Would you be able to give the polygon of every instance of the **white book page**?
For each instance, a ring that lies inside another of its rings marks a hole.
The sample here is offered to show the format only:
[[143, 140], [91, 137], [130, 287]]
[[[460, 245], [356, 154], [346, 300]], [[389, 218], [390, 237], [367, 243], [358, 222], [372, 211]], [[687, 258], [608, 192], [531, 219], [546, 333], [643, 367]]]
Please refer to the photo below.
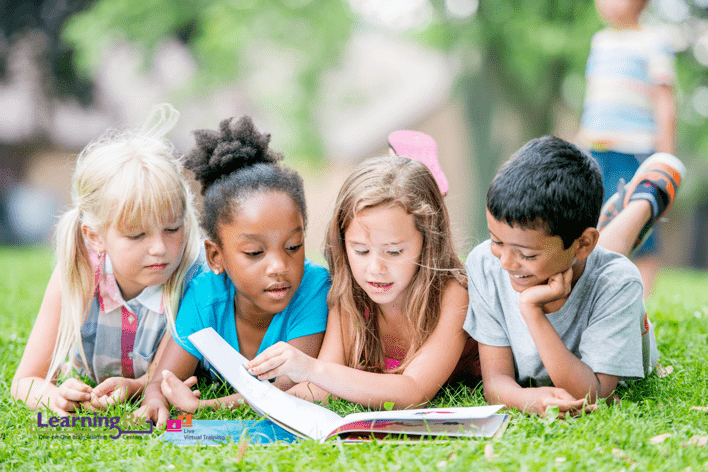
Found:
[[319, 440], [335, 429], [342, 419], [339, 415], [327, 409], [284, 392], [266, 381], [261, 381], [249, 374], [243, 366], [247, 360], [221, 337], [213, 328], [206, 328], [187, 337], [209, 362], [243, 397], [256, 412], [270, 418], [295, 434]]
[[501, 409], [504, 405], [489, 405], [491, 406], [439, 408], [418, 409], [355, 413], [345, 416], [338, 426], [338, 427], [351, 422], [371, 420], [418, 420], [422, 421], [478, 419], [487, 418]]

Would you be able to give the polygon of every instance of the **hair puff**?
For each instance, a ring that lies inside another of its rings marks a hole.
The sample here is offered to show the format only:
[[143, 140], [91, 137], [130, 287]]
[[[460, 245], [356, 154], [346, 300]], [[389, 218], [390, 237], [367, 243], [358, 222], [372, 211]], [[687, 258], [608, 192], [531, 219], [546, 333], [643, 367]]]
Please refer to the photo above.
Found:
[[197, 180], [201, 183], [202, 187], [201, 193], [204, 194], [215, 181], [240, 169], [260, 163], [275, 164], [283, 159], [282, 154], [269, 149], [270, 134], [258, 132], [251, 118], [245, 115], [237, 120], [233, 118], [224, 119], [220, 122], [218, 131], [212, 130], [198, 130], [194, 132], [196, 146], [185, 158], [185, 167], [193, 171]]

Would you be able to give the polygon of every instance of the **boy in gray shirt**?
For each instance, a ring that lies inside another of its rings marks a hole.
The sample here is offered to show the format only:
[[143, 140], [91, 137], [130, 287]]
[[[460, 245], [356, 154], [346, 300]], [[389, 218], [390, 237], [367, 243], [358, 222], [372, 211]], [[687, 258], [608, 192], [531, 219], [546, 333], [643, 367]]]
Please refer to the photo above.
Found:
[[[562, 415], [583, 409], [591, 411], [598, 399], [610, 397], [620, 380], [644, 378], [656, 364], [657, 352], [653, 330], [644, 307], [642, 282], [637, 268], [625, 257], [606, 248], [627, 254], [671, 205], [684, 170], [678, 158], [665, 154], [655, 155], [642, 165], [632, 181], [602, 207], [603, 189], [599, 166], [592, 158], [573, 145], [555, 137], [544, 137], [528, 142], [501, 168], [491, 185], [487, 197], [487, 220], [491, 238], [474, 249], [466, 260], [470, 302], [464, 328], [478, 342], [485, 396], [489, 403], [499, 403], [544, 416], [547, 406], [558, 406]], [[595, 227], [602, 212], [602, 233]]]

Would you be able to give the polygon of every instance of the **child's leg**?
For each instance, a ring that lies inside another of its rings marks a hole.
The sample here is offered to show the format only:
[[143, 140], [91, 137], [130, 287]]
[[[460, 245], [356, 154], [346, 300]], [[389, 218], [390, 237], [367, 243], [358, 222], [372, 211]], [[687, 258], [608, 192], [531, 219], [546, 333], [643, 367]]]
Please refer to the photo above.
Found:
[[647, 159], [639, 168], [628, 185], [619, 185], [618, 191], [603, 206], [598, 227], [600, 234], [599, 245], [619, 253], [627, 255], [641, 245], [642, 241], [650, 232], [654, 224], [672, 205], [685, 171], [683, 163], [677, 157], [664, 153], [658, 153]]
[[606, 249], [628, 256], [635, 246], [641, 230], [650, 220], [652, 215], [650, 202], [642, 200], [636, 200], [631, 202], [606, 223], [601, 229], [598, 244]]

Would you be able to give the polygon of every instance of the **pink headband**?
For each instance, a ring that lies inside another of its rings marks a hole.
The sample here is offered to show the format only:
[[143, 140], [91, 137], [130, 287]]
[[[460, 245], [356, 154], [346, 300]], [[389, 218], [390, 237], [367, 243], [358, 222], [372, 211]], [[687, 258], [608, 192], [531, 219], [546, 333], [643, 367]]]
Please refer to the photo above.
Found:
[[406, 157], [421, 162], [430, 170], [436, 181], [443, 195], [447, 194], [449, 186], [448, 182], [439, 164], [437, 154], [437, 146], [435, 140], [427, 134], [421, 132], [408, 130], [399, 130], [391, 133], [388, 138], [389, 144], [397, 156]]

